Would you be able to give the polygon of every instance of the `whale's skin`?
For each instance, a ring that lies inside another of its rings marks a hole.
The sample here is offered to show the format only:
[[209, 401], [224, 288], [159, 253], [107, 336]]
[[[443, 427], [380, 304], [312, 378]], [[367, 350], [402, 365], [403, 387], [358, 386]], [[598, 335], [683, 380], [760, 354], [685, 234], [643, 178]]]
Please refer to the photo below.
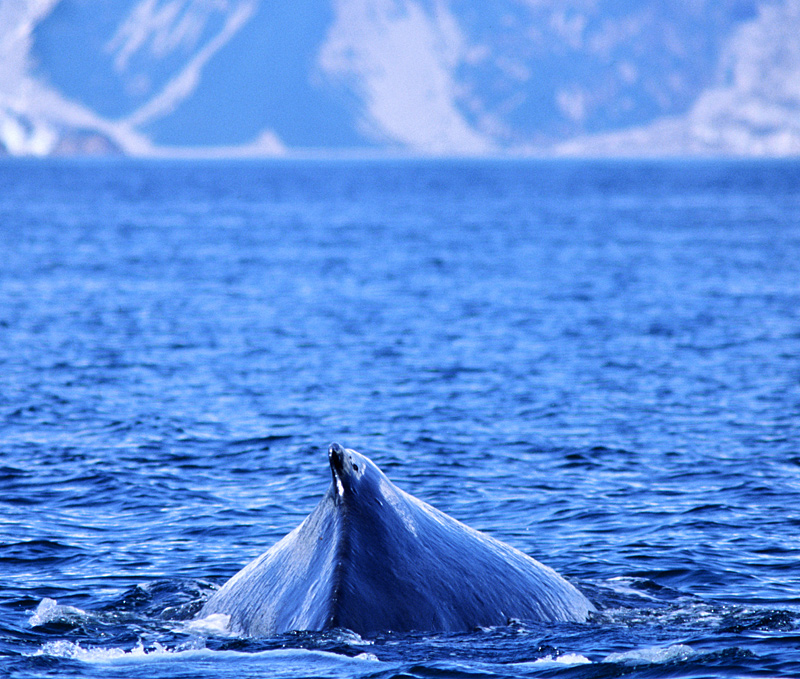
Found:
[[334, 443], [328, 451], [334, 481], [320, 502], [298, 527], [235, 575], [208, 599], [197, 617], [203, 618], [216, 614], [229, 615], [228, 628], [233, 633], [251, 637], [268, 636], [296, 630], [322, 630], [344, 627], [363, 635], [411, 631], [454, 632], [508, 624], [510, 620], [549, 622], [586, 620], [594, 605], [558, 573], [514, 548], [469, 527], [396, 487], [368, 457]]

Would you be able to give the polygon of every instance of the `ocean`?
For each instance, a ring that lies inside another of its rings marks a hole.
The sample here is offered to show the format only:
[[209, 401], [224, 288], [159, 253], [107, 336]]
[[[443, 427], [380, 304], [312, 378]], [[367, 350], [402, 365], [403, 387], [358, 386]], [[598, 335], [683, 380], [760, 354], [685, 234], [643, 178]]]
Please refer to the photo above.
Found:
[[[11, 677], [463, 677], [800, 677], [800, 163], [793, 161], [250, 161], [18, 160], [0, 158], [0, 675]], [[527, 621], [455, 634], [387, 633], [365, 639], [345, 629], [246, 639], [196, 625], [192, 618], [214, 589], [302, 521], [331, 485], [326, 449], [334, 441], [370, 456], [404, 490], [558, 570], [599, 608], [587, 623], [539, 624]]]

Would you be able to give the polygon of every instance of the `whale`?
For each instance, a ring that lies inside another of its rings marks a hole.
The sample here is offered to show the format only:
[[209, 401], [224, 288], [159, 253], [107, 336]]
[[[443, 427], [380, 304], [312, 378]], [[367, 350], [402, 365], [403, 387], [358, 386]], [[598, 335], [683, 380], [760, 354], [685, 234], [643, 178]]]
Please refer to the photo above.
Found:
[[247, 637], [262, 637], [303, 630], [316, 631], [344, 628], [365, 636], [397, 632], [455, 632], [507, 625], [513, 621], [547, 623], [586, 621], [595, 606], [573, 585], [555, 571], [513, 547], [468, 526], [395, 486], [369, 457], [335, 443], [328, 450], [332, 481], [323, 498], [301, 524], [228, 580], [207, 599], [197, 616], [198, 620], [220, 615], [230, 633]]

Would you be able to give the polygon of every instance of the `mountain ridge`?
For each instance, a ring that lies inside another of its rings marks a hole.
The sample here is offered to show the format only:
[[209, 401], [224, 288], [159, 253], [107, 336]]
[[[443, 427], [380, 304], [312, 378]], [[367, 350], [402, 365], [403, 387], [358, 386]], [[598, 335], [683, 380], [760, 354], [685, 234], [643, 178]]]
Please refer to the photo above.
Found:
[[245, 0], [2, 0], [0, 7], [0, 150], [13, 155], [120, 153], [137, 156], [419, 155], [424, 156], [637, 156], [682, 155], [793, 156], [800, 152], [800, 0], [682, 0], [668, 4], [647, 0], [500, 0], [494, 4], [449, 0], [299, 0], [291, 5]]

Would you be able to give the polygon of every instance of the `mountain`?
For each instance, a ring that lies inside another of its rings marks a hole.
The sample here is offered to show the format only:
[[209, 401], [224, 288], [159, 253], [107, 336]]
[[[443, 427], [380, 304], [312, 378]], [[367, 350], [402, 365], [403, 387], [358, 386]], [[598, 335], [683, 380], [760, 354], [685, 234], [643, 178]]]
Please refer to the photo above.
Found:
[[800, 155], [800, 0], [493, 0], [296, 0], [286, 4], [261, 0], [0, 0], [0, 149], [15, 155], [122, 153], [134, 155], [275, 155], [348, 153], [446, 155], [668, 155], [695, 154], [781, 156]]

